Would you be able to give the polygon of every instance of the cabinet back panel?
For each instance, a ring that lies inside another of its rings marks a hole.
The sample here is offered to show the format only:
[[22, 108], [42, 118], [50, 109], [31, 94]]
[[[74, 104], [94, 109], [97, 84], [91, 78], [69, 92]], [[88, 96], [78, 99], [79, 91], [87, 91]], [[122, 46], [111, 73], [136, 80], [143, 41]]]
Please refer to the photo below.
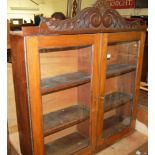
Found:
[[111, 54], [111, 58], [108, 59], [107, 63], [110, 64], [115, 64], [119, 63], [128, 64], [136, 64], [137, 60], [138, 52], [138, 42], [125, 42], [127, 43], [122, 43], [110, 45], [108, 46], [108, 50], [107, 54]]
[[109, 111], [104, 114], [104, 119], [106, 119], [115, 115], [116, 115], [116, 109], [113, 109]]
[[40, 56], [41, 78], [52, 77], [54, 76], [63, 74], [72, 72], [76, 72], [78, 67], [77, 50], [72, 50], [68, 51], [63, 51], [55, 52], [41, 53]]
[[87, 47], [83, 49], [79, 49], [78, 52], [78, 70], [81, 71], [89, 73], [91, 73], [91, 69], [92, 59], [92, 54], [91, 50], [92, 52], [92, 47], [90, 46], [88, 47]]
[[78, 99], [78, 102], [81, 104], [83, 104], [89, 108], [87, 109], [91, 109], [92, 108], [91, 105], [91, 94], [90, 83], [89, 83], [82, 85], [78, 87], [78, 97], [77, 95]]
[[55, 133], [44, 138], [44, 143], [46, 144], [57, 139], [62, 138], [62, 137], [77, 131], [77, 125], [73, 126], [68, 128]]
[[40, 53], [40, 57], [41, 77], [42, 78], [52, 77], [55, 76], [68, 73], [80, 71], [90, 73], [91, 71], [91, 51], [90, 53], [91, 47], [85, 47], [75, 50], [61, 51], [42, 53]]
[[67, 107], [73, 105], [77, 104], [77, 89], [76, 87], [74, 88], [68, 89], [60, 91], [46, 95], [43, 95], [42, 98], [43, 112], [44, 114], [54, 111]]
[[119, 76], [107, 79], [106, 78], [105, 89], [105, 94], [107, 94], [118, 91], [129, 93], [130, 93], [130, 94], [134, 92], [135, 84], [136, 83], [132, 81], [135, 81], [136, 75], [135, 71]]
[[91, 125], [91, 124], [89, 120], [85, 120], [85, 121], [77, 125], [78, 130], [83, 136], [88, 137], [91, 135], [91, 127], [90, 129]]
[[89, 121], [87, 120], [83, 122], [78, 124], [79, 125], [75, 125], [71, 127], [65, 129], [55, 133], [44, 138], [44, 143], [46, 144], [57, 139], [61, 138], [74, 132], [78, 132], [85, 137], [89, 138], [89, 132], [85, 130], [85, 131], [80, 128], [81, 127], [85, 126], [88, 130], [89, 128]]

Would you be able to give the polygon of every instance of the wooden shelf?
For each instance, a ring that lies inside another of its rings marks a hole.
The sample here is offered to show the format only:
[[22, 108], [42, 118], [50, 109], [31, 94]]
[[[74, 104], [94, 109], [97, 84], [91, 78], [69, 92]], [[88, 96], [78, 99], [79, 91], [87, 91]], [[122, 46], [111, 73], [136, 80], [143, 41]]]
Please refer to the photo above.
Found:
[[136, 69], [136, 65], [128, 64], [111, 64], [113, 65], [108, 65], [107, 68], [107, 72], [106, 77], [109, 78], [124, 74], [129, 72], [137, 70]]
[[77, 132], [71, 134], [54, 141], [47, 144], [45, 144], [45, 155], [69, 155], [74, 153], [88, 146], [89, 145], [89, 141], [88, 138], [86, 138], [79, 133]]
[[133, 99], [132, 95], [127, 94], [127, 93], [118, 92], [114, 92], [105, 96], [104, 107], [104, 112], [106, 112], [113, 109], [123, 105], [128, 102], [132, 100]]
[[77, 86], [83, 84], [90, 82], [90, 74], [81, 72], [73, 72], [75, 73], [71, 73], [58, 76], [50, 78], [48, 78], [41, 80], [41, 93], [44, 94], [45, 94], [61, 90]]
[[112, 117], [105, 119], [104, 122], [103, 137], [104, 138], [110, 137], [111, 136], [117, 133], [122, 131], [124, 129], [128, 127], [129, 127], [131, 122], [129, 121], [131, 120], [130, 117], [127, 117], [123, 119], [120, 115], [120, 117], [116, 116], [112, 116]]
[[47, 136], [51, 134], [66, 128], [72, 126], [81, 122], [87, 119], [89, 119], [89, 111], [85, 106], [81, 105], [75, 105], [67, 108], [62, 109], [54, 112], [49, 113], [43, 116], [44, 132], [44, 136]]

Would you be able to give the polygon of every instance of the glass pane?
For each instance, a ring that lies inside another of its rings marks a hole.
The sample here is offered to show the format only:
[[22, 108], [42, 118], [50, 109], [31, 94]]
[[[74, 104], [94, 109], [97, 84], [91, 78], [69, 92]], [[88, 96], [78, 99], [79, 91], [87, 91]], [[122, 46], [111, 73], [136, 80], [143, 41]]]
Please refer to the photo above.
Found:
[[133, 41], [135, 42], [126, 42], [109, 44], [108, 46], [107, 55], [107, 69], [105, 85], [104, 109], [103, 131], [103, 138], [106, 138], [120, 132], [124, 129], [130, 127], [132, 120], [133, 102], [135, 91], [135, 82], [137, 65], [138, 51], [138, 42]]
[[84, 46], [80, 47], [67, 47], [52, 49], [40, 49], [41, 74], [41, 91], [42, 95], [43, 115], [43, 122], [45, 146], [45, 155], [54, 154], [62, 154], [62, 152], [65, 154], [72, 154], [84, 148], [89, 146], [90, 142], [90, 128], [91, 98], [91, 64], [92, 50], [92, 46]]

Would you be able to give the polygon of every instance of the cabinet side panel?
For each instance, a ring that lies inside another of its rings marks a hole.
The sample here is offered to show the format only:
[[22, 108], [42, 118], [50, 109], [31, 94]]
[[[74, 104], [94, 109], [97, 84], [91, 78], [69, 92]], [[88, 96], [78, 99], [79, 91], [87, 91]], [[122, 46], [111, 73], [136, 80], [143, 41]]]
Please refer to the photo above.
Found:
[[21, 151], [23, 155], [32, 155], [32, 147], [31, 134], [29, 116], [28, 100], [27, 95], [27, 87], [25, 62], [24, 49], [24, 39], [23, 37], [15, 36], [11, 36], [12, 57], [13, 76], [14, 85], [15, 97], [16, 104], [17, 118], [19, 134], [20, 143]]
[[44, 155], [44, 144], [43, 133], [42, 114], [42, 104], [41, 100], [40, 83], [40, 64], [39, 59], [38, 44], [37, 37], [27, 37], [26, 39], [26, 43], [27, 51], [26, 49], [27, 59], [27, 68], [28, 78], [29, 84], [28, 82], [29, 92], [29, 101], [31, 116], [32, 131], [33, 141], [34, 155]]

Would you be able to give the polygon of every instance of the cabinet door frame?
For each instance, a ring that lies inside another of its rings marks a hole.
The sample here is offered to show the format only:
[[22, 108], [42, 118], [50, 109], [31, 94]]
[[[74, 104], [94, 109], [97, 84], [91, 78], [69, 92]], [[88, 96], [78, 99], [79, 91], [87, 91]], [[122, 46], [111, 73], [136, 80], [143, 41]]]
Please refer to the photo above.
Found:
[[[107, 33], [103, 34], [101, 48], [100, 67], [100, 80], [99, 103], [98, 117], [97, 132], [97, 146], [96, 150], [98, 151], [104, 148], [125, 136], [126, 136], [131, 133], [135, 129], [137, 111], [138, 105], [138, 100], [140, 84], [140, 80], [142, 67], [142, 62], [144, 50], [145, 34], [145, 32], [139, 32], [141, 31], [137, 32], [125, 32], [111, 33]], [[119, 133], [115, 134], [112, 136], [105, 139], [102, 138], [103, 129], [104, 109], [104, 103], [103, 99], [105, 96], [105, 90], [106, 74], [107, 54], [108, 47], [108, 43], [119, 42], [124, 42], [126, 41], [139, 41], [138, 53], [136, 74], [135, 83], [135, 89], [134, 87], [135, 96], [133, 102], [134, 109], [133, 107], [132, 122], [131, 127], [125, 129]]]
[[[25, 38], [26, 52], [26, 61], [27, 67], [26, 65], [27, 74], [28, 88], [27, 93], [28, 91], [28, 103], [30, 111], [31, 127], [33, 147], [33, 154], [36, 155], [44, 155], [44, 144], [43, 127], [42, 110], [42, 106], [40, 85], [41, 75], [40, 70], [39, 49], [44, 48], [54, 48], [72, 46], [80, 46], [91, 45], [92, 47], [92, 63], [91, 92], [91, 107], [92, 107], [90, 115], [91, 128], [91, 132], [90, 137], [91, 141], [90, 146], [88, 151], [88, 148], [84, 149], [88, 152], [91, 152], [93, 146], [94, 150], [96, 146], [96, 127], [98, 103], [98, 90], [99, 90], [98, 86], [99, 86], [98, 80], [99, 74], [98, 76], [99, 70], [99, 62], [100, 40], [100, 34], [85, 34], [83, 35], [72, 35], [50, 36], [28, 36]], [[83, 152], [83, 150], [80, 151]]]

